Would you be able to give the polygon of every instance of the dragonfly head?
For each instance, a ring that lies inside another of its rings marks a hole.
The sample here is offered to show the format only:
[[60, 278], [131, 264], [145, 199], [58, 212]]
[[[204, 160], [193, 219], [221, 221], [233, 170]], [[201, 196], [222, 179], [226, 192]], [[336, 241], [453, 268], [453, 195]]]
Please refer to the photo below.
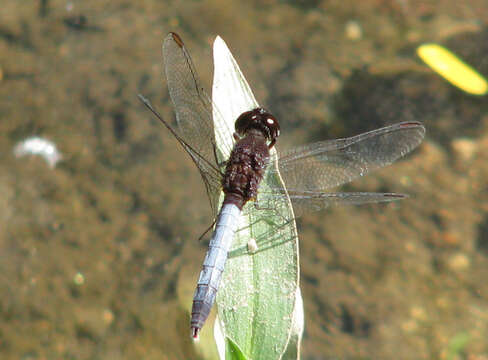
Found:
[[242, 113], [236, 121], [235, 124], [235, 130], [238, 135], [242, 136], [246, 134], [250, 129], [256, 129], [262, 132], [263, 134], [269, 142], [268, 148], [269, 146], [270, 150], [275, 144], [276, 140], [280, 133], [280, 128], [279, 124], [277, 120], [273, 115], [263, 108], [256, 108], [256, 109]]

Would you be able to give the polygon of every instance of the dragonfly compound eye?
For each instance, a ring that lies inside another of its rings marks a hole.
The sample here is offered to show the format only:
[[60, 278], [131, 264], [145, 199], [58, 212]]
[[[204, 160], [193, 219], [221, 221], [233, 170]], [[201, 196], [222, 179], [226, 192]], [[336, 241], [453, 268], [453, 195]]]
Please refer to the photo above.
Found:
[[280, 131], [280, 127], [278, 122], [276, 118], [266, 110], [262, 108], [256, 108], [256, 109], [242, 113], [236, 121], [235, 125], [235, 129], [238, 134], [242, 136], [250, 129], [256, 129], [261, 131], [264, 135], [270, 142], [270, 147], [275, 144], [276, 139], [279, 135]]

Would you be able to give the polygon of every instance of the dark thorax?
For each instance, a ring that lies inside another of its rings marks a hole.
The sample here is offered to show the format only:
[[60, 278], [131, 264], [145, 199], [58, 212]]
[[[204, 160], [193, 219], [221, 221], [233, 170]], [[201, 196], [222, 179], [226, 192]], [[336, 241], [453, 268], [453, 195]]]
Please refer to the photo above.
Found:
[[224, 203], [232, 203], [242, 209], [246, 202], [256, 198], [259, 184], [263, 177], [269, 161], [270, 154], [269, 150], [273, 147], [277, 137], [279, 136], [279, 125], [276, 119], [272, 115], [262, 108], [259, 108], [243, 113], [237, 120], [235, 124], [235, 132], [234, 136], [237, 140], [227, 162], [222, 184], [225, 195]]

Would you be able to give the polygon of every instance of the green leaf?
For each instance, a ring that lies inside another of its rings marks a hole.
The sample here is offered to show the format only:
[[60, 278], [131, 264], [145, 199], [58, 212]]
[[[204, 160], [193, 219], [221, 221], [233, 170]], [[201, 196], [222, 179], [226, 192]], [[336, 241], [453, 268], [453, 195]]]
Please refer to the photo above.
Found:
[[[252, 201], [245, 205], [239, 226], [242, 230], [237, 232], [232, 245], [217, 298], [218, 316], [216, 324], [220, 329], [214, 332], [219, 352], [223, 354], [220, 344], [227, 343], [222, 339], [228, 339], [238, 347], [248, 359], [298, 359], [299, 349], [303, 327], [303, 306], [299, 289], [299, 274], [298, 241], [292, 206], [288, 199], [273, 205], [273, 209], [256, 209]], [[223, 162], [227, 159], [232, 145], [234, 122], [241, 113], [255, 108], [259, 106], [233, 57], [222, 39], [218, 36], [214, 44], [214, 62], [215, 66], [212, 99], [219, 109], [219, 114], [214, 107], [214, 119], [218, 154]], [[259, 189], [264, 192], [270, 187], [285, 187], [279, 175], [272, 175], [267, 171]], [[277, 169], [276, 151], [272, 149], [269, 167]], [[254, 252], [249, 250], [253, 248], [254, 243], [258, 245]]]
[[237, 345], [230, 338], [226, 337], [226, 354], [225, 358], [229, 360], [247, 360], [246, 356], [245, 356]]

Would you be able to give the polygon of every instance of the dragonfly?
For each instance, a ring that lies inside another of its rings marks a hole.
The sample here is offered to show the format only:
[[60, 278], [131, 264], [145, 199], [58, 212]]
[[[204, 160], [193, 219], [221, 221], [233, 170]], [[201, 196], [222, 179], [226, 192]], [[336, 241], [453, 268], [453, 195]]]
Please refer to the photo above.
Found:
[[[321, 141], [284, 150], [277, 150], [275, 146], [280, 132], [279, 121], [267, 110], [261, 107], [248, 109], [236, 119], [234, 130], [214, 128], [213, 116], [223, 116], [202, 86], [189, 53], [179, 35], [169, 32], [163, 43], [163, 57], [169, 93], [176, 113], [176, 125], [167, 121], [155, 110], [147, 99], [139, 95], [140, 100], [164, 125], [178, 141], [194, 162], [201, 174], [215, 219], [213, 231], [193, 298], [190, 324], [192, 337], [197, 338], [213, 306], [233, 238], [240, 229], [238, 220], [244, 205], [254, 200], [256, 209], [272, 209], [275, 201], [285, 198], [290, 200], [296, 217], [308, 212], [324, 209], [332, 205], [387, 202], [406, 198], [405, 194], [364, 192], [328, 192], [328, 190], [342, 185], [392, 163], [418, 146], [424, 138], [425, 128], [419, 121], [402, 122], [347, 138]], [[286, 186], [267, 187], [265, 192], [260, 190], [261, 179], [273, 172], [278, 172]], [[216, 145], [220, 140], [227, 140], [229, 157], [225, 158]], [[276, 170], [268, 166], [273, 147], [276, 152], [278, 166]], [[219, 207], [219, 196], [224, 192], [223, 202]]]

